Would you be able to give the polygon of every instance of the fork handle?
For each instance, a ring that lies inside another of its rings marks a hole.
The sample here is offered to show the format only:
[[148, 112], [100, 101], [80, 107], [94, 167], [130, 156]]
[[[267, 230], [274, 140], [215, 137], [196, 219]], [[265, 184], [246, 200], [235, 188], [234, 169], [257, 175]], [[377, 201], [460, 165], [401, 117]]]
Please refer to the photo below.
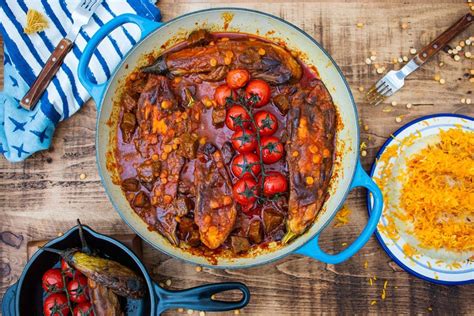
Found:
[[414, 59], [417, 64], [420, 65], [424, 64], [427, 60], [433, 56], [440, 50], [445, 46], [456, 36], [466, 29], [474, 20], [474, 19], [471, 13], [468, 13], [461, 18], [444, 32], [435, 39], [428, 45], [421, 50]]
[[73, 42], [66, 38], [63, 38], [59, 43], [49, 58], [46, 62], [43, 68], [31, 87], [19, 103], [24, 108], [28, 110], [32, 110], [35, 106], [39, 100], [53, 78], [61, 66], [64, 59], [73, 46]]

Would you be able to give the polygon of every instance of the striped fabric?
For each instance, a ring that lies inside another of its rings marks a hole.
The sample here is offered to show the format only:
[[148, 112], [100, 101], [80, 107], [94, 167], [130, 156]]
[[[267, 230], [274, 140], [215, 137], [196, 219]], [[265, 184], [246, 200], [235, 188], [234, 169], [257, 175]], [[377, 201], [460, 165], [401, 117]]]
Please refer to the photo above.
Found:
[[[72, 13], [80, 0], [0, 0], [0, 31], [4, 41], [4, 91], [0, 93], [0, 152], [9, 160], [14, 162], [23, 160], [35, 152], [49, 148], [56, 124], [72, 115], [90, 98], [76, 76], [79, 59], [88, 41], [99, 28], [114, 17], [126, 13], [134, 13], [155, 20], [161, 20], [160, 12], [150, 0], [104, 0], [87, 25], [83, 27], [72, 50], [66, 57], [62, 66], [33, 111], [26, 111], [19, 106], [19, 101], [34, 81], [57, 44], [67, 33], [72, 23]], [[92, 78], [98, 82], [104, 82], [111, 74], [119, 62], [140, 37], [140, 30], [134, 25], [127, 25], [116, 30], [102, 42], [91, 61]], [[49, 21], [49, 26], [45, 31], [30, 35], [23, 33], [28, 9], [34, 9], [44, 14]]]

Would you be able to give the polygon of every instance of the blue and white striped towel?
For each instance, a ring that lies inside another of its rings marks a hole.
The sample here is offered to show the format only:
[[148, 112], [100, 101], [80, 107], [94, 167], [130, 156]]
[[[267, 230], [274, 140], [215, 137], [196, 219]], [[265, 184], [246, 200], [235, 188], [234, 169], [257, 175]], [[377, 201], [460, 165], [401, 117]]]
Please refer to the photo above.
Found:
[[[19, 101], [25, 94], [34, 81], [57, 44], [67, 33], [72, 23], [72, 13], [80, 0], [0, 0], [0, 31], [4, 41], [4, 91], [0, 93], [0, 152], [10, 161], [15, 162], [23, 160], [35, 152], [47, 149], [50, 145], [57, 123], [73, 115], [90, 97], [79, 81], [77, 75], [78, 61], [88, 41], [101, 26], [114, 17], [126, 13], [134, 13], [156, 21], [161, 19], [160, 12], [150, 0], [104, 0], [87, 25], [83, 27], [72, 50], [66, 57], [62, 66], [33, 111], [28, 111], [21, 108]], [[101, 43], [91, 62], [92, 76], [98, 82], [103, 82], [108, 78], [122, 58], [140, 37], [140, 30], [134, 24], [117, 30]], [[49, 21], [49, 26], [45, 31], [30, 35], [23, 33], [28, 9], [34, 9], [44, 14]]]

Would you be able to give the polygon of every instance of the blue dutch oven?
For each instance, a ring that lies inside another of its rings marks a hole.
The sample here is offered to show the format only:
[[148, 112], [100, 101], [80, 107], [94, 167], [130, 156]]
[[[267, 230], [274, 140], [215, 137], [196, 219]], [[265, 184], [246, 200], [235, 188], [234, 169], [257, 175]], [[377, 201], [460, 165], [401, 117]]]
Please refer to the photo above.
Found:
[[[250, 297], [249, 289], [243, 284], [234, 282], [211, 284], [180, 291], [173, 291], [164, 289], [152, 281], [145, 267], [134, 253], [123, 244], [112, 238], [98, 233], [86, 226], [83, 226], [85, 237], [89, 245], [100, 253], [132, 269], [146, 281], [147, 291], [145, 298], [140, 300], [127, 299], [125, 316], [158, 315], [166, 310], [180, 308], [209, 311], [224, 311], [243, 308], [248, 304]], [[43, 315], [43, 301], [42, 274], [56, 264], [60, 258], [55, 254], [40, 249], [33, 256], [26, 266], [19, 280], [6, 291], [2, 303], [2, 316], [35, 315]], [[61, 236], [51, 241], [44, 246], [58, 249], [74, 248], [81, 245], [78, 225]], [[210, 299], [212, 295], [231, 290], [240, 290], [244, 296], [238, 301], [222, 301]]]
[[[192, 254], [172, 245], [158, 233], [149, 231], [144, 221], [133, 211], [121, 190], [112, 180], [117, 175], [107, 169], [107, 153], [113, 140], [118, 124], [106, 124], [110, 122], [118, 122], [118, 106], [113, 105], [119, 90], [126, 77], [137, 67], [143, 64], [143, 56], [175, 42], [181, 41], [193, 30], [200, 26], [204, 26], [212, 31], [237, 31], [250, 34], [260, 34], [269, 39], [284, 40], [290, 49], [296, 49], [301, 52], [306, 64], [316, 66], [320, 76], [330, 92], [338, 112], [340, 125], [337, 132], [336, 160], [329, 190], [330, 195], [316, 221], [308, 231], [289, 244], [265, 250], [253, 257], [235, 258], [217, 258], [217, 264], [211, 267], [224, 268], [242, 268], [267, 263], [292, 253], [302, 254], [327, 263], [336, 264], [348, 259], [363, 247], [373, 233], [381, 215], [383, 201], [381, 191], [363, 169], [358, 158], [359, 140], [359, 124], [356, 106], [348, 84], [338, 66], [320, 44], [299, 28], [279, 18], [261, 12], [237, 8], [218, 8], [194, 12], [181, 16], [165, 23], [150, 21], [134, 15], [123, 15], [114, 19], [102, 27], [89, 42], [79, 63], [79, 78], [96, 102], [98, 110], [96, 145], [98, 166], [103, 184], [112, 203], [119, 214], [132, 229], [152, 246], [172, 256], [200, 265], [210, 265], [206, 258]], [[323, 229], [328, 225], [344, 202], [349, 192], [356, 187], [364, 187], [374, 196], [374, 204], [367, 224], [358, 238], [349, 246], [338, 254], [328, 254], [319, 247], [318, 238]], [[95, 50], [102, 40], [115, 29], [127, 23], [133, 23], [141, 29], [141, 39], [128, 54], [106, 82], [98, 84], [92, 82], [87, 73], [88, 65]]]

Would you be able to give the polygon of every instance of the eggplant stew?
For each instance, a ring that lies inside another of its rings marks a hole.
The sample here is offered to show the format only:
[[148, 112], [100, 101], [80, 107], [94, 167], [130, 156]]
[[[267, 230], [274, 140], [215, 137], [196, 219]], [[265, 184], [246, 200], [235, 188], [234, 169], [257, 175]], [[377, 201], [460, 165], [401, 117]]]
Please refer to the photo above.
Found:
[[147, 223], [149, 229], [160, 233], [176, 246], [209, 258], [220, 256], [236, 257], [249, 256], [276, 243], [282, 245], [305, 232], [315, 220], [326, 199], [334, 161], [337, 114], [330, 95], [314, 67], [309, 67], [283, 46], [253, 35], [234, 33], [211, 33], [205, 30], [196, 30], [190, 34], [187, 40], [168, 50], [147, 66], [133, 71], [126, 79], [119, 103], [120, 113], [113, 153], [122, 189], [133, 210]]

